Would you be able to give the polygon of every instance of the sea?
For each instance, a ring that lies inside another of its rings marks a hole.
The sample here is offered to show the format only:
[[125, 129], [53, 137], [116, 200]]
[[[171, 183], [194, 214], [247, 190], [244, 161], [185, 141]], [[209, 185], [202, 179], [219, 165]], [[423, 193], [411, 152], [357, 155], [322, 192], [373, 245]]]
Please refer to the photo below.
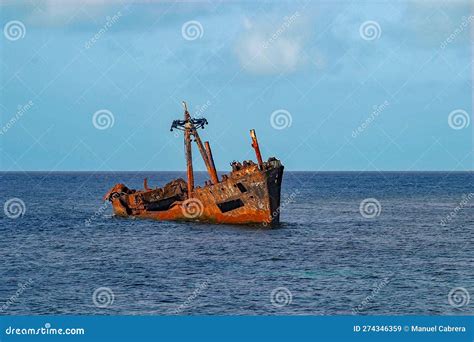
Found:
[[[184, 172], [23, 172], [19, 173], [0, 173], [0, 198], [3, 209], [0, 213], [0, 315], [359, 315], [473, 315], [474, 309], [474, 172], [285, 172], [282, 185], [281, 224], [274, 227], [155, 221], [114, 217], [109, 203], [101, 201], [104, 195], [115, 183], [123, 183], [132, 188], [141, 189], [146, 176], [150, 186], [160, 186], [177, 177], [185, 177]], [[197, 183], [204, 183], [206, 174], [197, 172]]]

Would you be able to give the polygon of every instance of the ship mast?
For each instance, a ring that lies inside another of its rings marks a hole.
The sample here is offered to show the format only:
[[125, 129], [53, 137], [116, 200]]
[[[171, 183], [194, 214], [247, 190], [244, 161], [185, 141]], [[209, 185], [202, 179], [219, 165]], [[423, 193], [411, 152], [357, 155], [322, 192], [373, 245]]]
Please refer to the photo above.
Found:
[[188, 198], [191, 198], [194, 188], [194, 177], [193, 173], [192, 154], [191, 137], [190, 139], [192, 124], [189, 112], [188, 112], [186, 103], [183, 100], [184, 112], [184, 122], [185, 120], [184, 129], [184, 140], [186, 156], [187, 174], [187, 180]]
[[205, 148], [196, 129], [203, 128], [209, 122], [204, 118], [191, 118], [187, 108], [187, 104], [183, 100], [184, 114], [184, 120], [174, 120], [171, 127], [171, 131], [175, 128], [184, 131], [184, 140], [186, 156], [187, 174], [187, 182], [188, 198], [191, 198], [194, 190], [194, 180], [192, 158], [191, 136], [193, 136], [205, 164], [210, 177], [213, 184], [218, 184], [218, 179], [217, 174], [212, 156], [211, 150], [208, 141]]

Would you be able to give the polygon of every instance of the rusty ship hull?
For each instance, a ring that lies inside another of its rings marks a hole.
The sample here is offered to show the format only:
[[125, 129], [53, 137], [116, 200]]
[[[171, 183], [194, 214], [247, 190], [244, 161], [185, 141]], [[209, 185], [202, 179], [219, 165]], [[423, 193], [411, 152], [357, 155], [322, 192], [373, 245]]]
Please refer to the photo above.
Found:
[[[104, 200], [109, 200], [112, 204], [114, 215], [122, 217], [133, 217], [160, 220], [187, 221], [198, 221], [214, 223], [241, 224], [253, 224], [274, 225], [280, 221], [280, 192], [284, 167], [278, 159], [272, 157], [263, 163], [255, 132], [251, 129], [252, 145], [256, 153], [257, 161], [231, 162], [232, 171], [219, 178], [216, 171], [212, 154], [209, 143], [202, 144], [196, 129], [199, 125], [198, 121], [191, 119], [185, 106], [185, 120], [181, 121], [177, 120], [173, 123], [172, 129], [177, 125], [182, 124], [185, 135], [185, 141], [187, 168], [187, 181], [181, 178], [172, 181], [160, 188], [150, 189], [145, 178], [143, 190], [130, 189], [123, 184], [117, 184], [104, 196]], [[202, 186], [194, 187], [194, 178], [192, 166], [191, 136], [194, 137], [209, 173], [210, 179]]]

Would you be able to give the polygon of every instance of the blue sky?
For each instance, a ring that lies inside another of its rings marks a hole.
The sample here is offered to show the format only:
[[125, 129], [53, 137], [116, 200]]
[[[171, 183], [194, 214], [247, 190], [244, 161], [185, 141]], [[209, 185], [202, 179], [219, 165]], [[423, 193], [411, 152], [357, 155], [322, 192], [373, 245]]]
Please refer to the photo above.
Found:
[[[230, 161], [254, 158], [250, 144], [249, 129], [256, 128], [264, 157], [277, 156], [289, 170], [473, 170], [472, 73], [472, 40], [470, 34], [474, 21], [469, 1], [376, 1], [206, 2], [74, 0], [13, 1], [3, 0], [0, 17], [4, 35], [0, 36], [1, 171], [39, 170], [55, 171], [68, 170], [181, 170], [185, 168], [182, 137], [168, 131], [172, 120], [182, 117], [181, 101], [186, 100], [193, 115], [206, 117], [210, 123], [200, 135], [210, 141], [218, 170], [228, 170]], [[195, 148], [196, 170], [205, 169]]]

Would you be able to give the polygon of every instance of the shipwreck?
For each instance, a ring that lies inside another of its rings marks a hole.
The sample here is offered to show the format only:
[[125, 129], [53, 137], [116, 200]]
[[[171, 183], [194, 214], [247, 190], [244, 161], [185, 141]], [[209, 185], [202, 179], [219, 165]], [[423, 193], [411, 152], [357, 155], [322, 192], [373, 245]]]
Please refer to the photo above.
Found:
[[[162, 220], [200, 221], [214, 223], [274, 225], [280, 221], [280, 196], [283, 171], [284, 167], [278, 159], [272, 157], [263, 162], [255, 130], [250, 130], [252, 145], [255, 152], [257, 163], [250, 160], [239, 162], [233, 161], [231, 165], [232, 169], [230, 173], [218, 177], [209, 141], [202, 143], [198, 130], [208, 124], [206, 118], [192, 118], [184, 101], [184, 120], [173, 120], [171, 127], [171, 132], [175, 129], [183, 131], [186, 156], [187, 180], [180, 178], [173, 180], [164, 186], [156, 188], [150, 188], [145, 177], [143, 190], [133, 190], [122, 184], [117, 184], [104, 196], [104, 200], [111, 201], [115, 216], [134, 217]], [[209, 178], [203, 186], [195, 186], [194, 181], [192, 153], [192, 140], [195, 141], [208, 172]]]

